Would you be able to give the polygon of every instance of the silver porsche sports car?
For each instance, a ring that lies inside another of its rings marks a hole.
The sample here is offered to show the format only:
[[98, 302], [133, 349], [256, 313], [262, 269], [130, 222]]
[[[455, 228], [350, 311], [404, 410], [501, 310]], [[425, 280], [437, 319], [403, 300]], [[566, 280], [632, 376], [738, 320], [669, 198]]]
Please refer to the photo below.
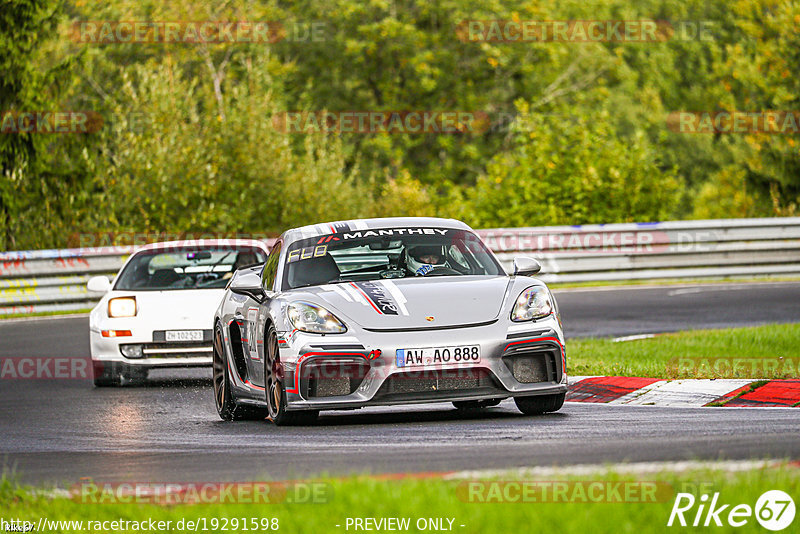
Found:
[[525, 415], [560, 410], [567, 388], [564, 341], [557, 304], [546, 285], [532, 276], [540, 270], [539, 264], [531, 258], [515, 258], [513, 274], [507, 275], [498, 260], [466, 224], [453, 220], [430, 218], [383, 218], [319, 224], [286, 231], [277, 241], [264, 265], [238, 270], [231, 279], [215, 316], [213, 340], [213, 383], [217, 410], [222, 420], [268, 418], [278, 425], [313, 422], [320, 410], [352, 409], [367, 406], [449, 401], [460, 409], [476, 409], [495, 405], [510, 396]]

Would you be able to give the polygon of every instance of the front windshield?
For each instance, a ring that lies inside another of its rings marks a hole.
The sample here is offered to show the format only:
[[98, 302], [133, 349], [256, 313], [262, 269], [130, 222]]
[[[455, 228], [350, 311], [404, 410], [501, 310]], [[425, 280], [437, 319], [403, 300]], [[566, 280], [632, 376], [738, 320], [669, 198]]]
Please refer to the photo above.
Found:
[[115, 289], [120, 290], [154, 291], [167, 290], [224, 288], [234, 271], [244, 266], [265, 262], [265, 253], [259, 249], [247, 247], [237, 248], [229, 247], [215, 248], [174, 248], [167, 250], [156, 250], [140, 252], [134, 256], [119, 275]]
[[294, 242], [287, 250], [283, 290], [332, 283], [386, 279], [473, 275], [496, 276], [505, 274], [498, 262], [476, 235], [468, 231], [438, 228], [388, 228], [343, 232]]

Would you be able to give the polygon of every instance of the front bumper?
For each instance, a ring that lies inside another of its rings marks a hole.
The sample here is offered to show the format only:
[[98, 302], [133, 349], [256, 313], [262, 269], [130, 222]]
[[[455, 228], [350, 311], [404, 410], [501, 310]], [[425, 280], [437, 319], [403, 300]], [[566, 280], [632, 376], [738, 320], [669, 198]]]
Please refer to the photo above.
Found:
[[[111, 362], [124, 364], [131, 367], [144, 368], [165, 368], [208, 367], [212, 365], [213, 355], [211, 341], [211, 330], [204, 330], [203, 342], [170, 343], [166, 342], [164, 330], [146, 330], [139, 328], [131, 330], [132, 336], [108, 338], [102, 336], [100, 330], [90, 329], [90, 346], [92, 360], [98, 362]], [[124, 356], [121, 350], [121, 345], [139, 345], [142, 349], [142, 357], [136, 358], [131, 358]]]
[[[548, 395], [567, 392], [567, 380], [563, 335], [556, 319], [552, 317], [532, 323], [518, 323], [511, 325], [501, 319], [491, 324], [464, 328], [428, 329], [411, 332], [379, 332], [356, 329], [343, 335], [283, 334], [280, 348], [286, 385], [288, 410], [342, 409], [381, 405], [409, 404], [442, 401], [495, 399], [516, 396]], [[411, 370], [398, 365], [395, 352], [399, 349], [480, 345], [481, 363], [441, 363]]]

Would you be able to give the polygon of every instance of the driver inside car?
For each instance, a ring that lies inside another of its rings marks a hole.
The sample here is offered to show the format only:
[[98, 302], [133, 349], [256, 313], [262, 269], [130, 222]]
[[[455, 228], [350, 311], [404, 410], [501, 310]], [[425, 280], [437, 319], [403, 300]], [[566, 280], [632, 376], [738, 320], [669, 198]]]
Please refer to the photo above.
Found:
[[409, 247], [406, 252], [406, 268], [411, 275], [416, 276], [424, 276], [436, 268], [447, 267], [447, 264], [443, 250], [443, 247], [435, 245], [420, 245]]

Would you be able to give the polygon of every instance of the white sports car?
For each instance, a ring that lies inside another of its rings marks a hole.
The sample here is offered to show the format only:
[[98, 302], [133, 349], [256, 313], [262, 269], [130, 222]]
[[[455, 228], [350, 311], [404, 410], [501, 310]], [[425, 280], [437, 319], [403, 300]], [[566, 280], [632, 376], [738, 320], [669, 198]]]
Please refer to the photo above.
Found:
[[268, 254], [268, 247], [261, 241], [231, 239], [164, 242], [146, 245], [131, 255], [121, 269], [113, 283], [105, 276], [93, 277], [87, 284], [91, 292], [107, 292], [90, 314], [90, 343], [95, 386], [119, 385], [134, 380], [145, 379], [150, 368], [208, 366], [212, 365], [212, 323], [214, 312], [223, 296], [226, 284], [237, 269], [264, 262]]

